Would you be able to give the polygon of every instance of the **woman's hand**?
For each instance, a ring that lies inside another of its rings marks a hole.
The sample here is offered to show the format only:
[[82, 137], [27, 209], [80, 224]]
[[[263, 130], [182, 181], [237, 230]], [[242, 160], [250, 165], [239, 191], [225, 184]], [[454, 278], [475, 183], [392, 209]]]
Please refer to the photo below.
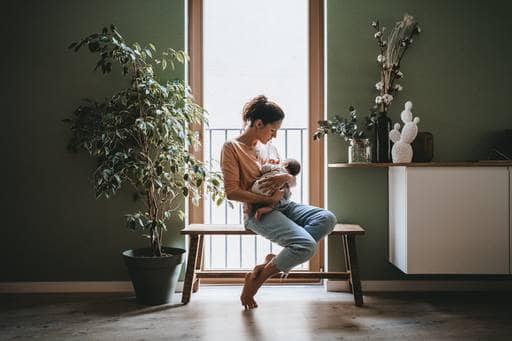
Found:
[[289, 174], [279, 174], [269, 177], [267, 177], [261, 180], [260, 183], [261, 188], [264, 193], [273, 193], [280, 189], [284, 186], [285, 183], [287, 183], [293, 179], [293, 176]]
[[282, 190], [278, 190], [274, 192], [271, 198], [272, 202], [272, 205], [276, 205], [284, 196], [284, 191]]

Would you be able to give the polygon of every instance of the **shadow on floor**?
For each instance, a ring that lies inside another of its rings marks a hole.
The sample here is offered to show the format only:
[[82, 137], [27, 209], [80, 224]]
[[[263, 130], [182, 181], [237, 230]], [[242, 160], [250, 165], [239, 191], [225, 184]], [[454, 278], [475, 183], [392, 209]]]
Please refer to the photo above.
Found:
[[94, 316], [134, 316], [154, 313], [177, 308], [184, 307], [180, 302], [181, 295], [174, 295], [172, 303], [155, 306], [148, 306], [137, 303], [135, 296], [128, 294], [104, 293], [106, 294], [87, 294], [73, 293], [71, 294], [4, 294], [0, 295], [0, 312], [4, 311], [26, 309], [41, 309], [58, 306], [63, 308], [70, 307], [69, 313], [71, 314], [79, 312]]

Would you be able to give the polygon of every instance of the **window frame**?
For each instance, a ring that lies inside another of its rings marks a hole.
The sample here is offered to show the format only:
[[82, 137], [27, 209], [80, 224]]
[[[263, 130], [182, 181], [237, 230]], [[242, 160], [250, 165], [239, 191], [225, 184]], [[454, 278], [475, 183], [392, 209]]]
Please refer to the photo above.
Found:
[[[325, 53], [324, 49], [325, 43], [324, 35], [325, 29], [325, 0], [308, 0], [309, 12], [308, 16], [309, 32], [309, 92], [309, 118], [309, 132], [316, 126], [318, 121], [324, 119], [325, 113], [325, 94], [324, 63]], [[187, 68], [188, 81], [193, 95], [197, 104], [203, 106], [203, 75], [204, 71], [203, 64], [203, 0], [187, 0], [187, 51], [190, 58]], [[309, 174], [309, 201], [312, 206], [325, 207], [325, 141], [314, 141], [309, 137], [309, 154], [308, 158]], [[201, 199], [199, 206], [193, 206], [189, 199], [187, 213], [187, 223], [204, 223], [204, 205]], [[324, 260], [325, 241], [321, 240], [318, 246], [316, 255], [309, 260], [310, 271], [325, 271]], [[202, 146], [204, 130], [202, 125], [194, 125], [194, 129], [199, 132], [199, 139]], [[203, 160], [203, 152], [202, 147], [192, 152], [199, 160]], [[225, 279], [221, 280], [201, 280], [206, 283], [227, 283]], [[293, 282], [292, 279], [280, 282]]]

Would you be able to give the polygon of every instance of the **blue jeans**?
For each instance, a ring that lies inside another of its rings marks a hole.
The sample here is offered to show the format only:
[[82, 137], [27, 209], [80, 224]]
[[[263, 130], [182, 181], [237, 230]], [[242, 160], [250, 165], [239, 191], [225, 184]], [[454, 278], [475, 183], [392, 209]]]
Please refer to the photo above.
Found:
[[260, 220], [254, 219], [254, 212], [251, 212], [245, 221], [245, 227], [283, 247], [282, 251], [277, 255], [273, 261], [277, 268], [281, 271], [286, 273], [294, 267], [310, 259], [315, 253], [318, 241], [331, 232], [337, 222], [336, 216], [330, 211], [312, 206], [297, 203], [287, 200], [282, 200], [275, 206], [273, 211], [262, 216]]

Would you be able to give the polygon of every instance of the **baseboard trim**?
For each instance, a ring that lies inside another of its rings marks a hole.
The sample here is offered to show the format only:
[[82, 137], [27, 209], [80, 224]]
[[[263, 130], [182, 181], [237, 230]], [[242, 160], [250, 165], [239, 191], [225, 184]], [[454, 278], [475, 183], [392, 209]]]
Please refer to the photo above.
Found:
[[[409, 291], [413, 292], [442, 291], [512, 291], [512, 281], [508, 280], [477, 281], [473, 280], [461, 280], [457, 281], [451, 280], [402, 280], [374, 281], [369, 280], [361, 282], [363, 292], [390, 292], [397, 291], [404, 292]], [[326, 290], [336, 292], [349, 291], [348, 281], [340, 281], [326, 280], [325, 286]]]
[[[66, 281], [64, 282], [0, 282], [0, 294], [42, 293], [135, 293], [131, 281]], [[176, 290], [178, 292], [182, 292], [183, 286], [183, 282], [178, 282]]]
[[[458, 281], [440, 280], [404, 280], [372, 281], [361, 281], [362, 289], [365, 292], [397, 292], [454, 291], [512, 291], [512, 281], [508, 280], [479, 281], [463, 280]], [[67, 281], [65, 282], [0, 282], [0, 294], [43, 293], [134, 293], [133, 287], [131, 281]], [[325, 280], [325, 287], [327, 291], [336, 292], [349, 292], [348, 281], [341, 281]], [[183, 288], [183, 282], [178, 282], [176, 292], [182, 292]]]

